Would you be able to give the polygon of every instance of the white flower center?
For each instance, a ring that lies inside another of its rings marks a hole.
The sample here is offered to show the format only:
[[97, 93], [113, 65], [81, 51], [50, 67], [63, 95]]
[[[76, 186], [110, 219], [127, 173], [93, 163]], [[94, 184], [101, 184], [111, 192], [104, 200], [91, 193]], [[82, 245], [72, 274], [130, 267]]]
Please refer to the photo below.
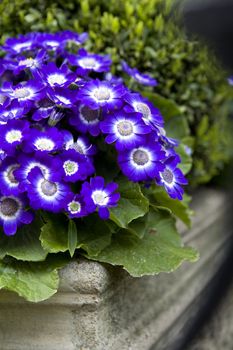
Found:
[[19, 201], [13, 198], [9, 197], [5, 197], [1, 199], [0, 204], [0, 217], [4, 219], [9, 219], [14, 218], [19, 211], [21, 207], [21, 206]]
[[25, 87], [20, 87], [22, 88], [16, 88], [18, 89], [14, 90], [14, 97], [20, 99], [25, 99], [31, 95], [31, 90]]
[[134, 162], [135, 163], [137, 163], [135, 164], [139, 166], [143, 166], [145, 165], [149, 162], [150, 158], [148, 152], [142, 149], [138, 149], [134, 151], [133, 150], [132, 158]]
[[161, 175], [165, 182], [169, 184], [172, 184], [174, 178], [173, 174], [169, 169], [165, 169], [162, 173]]
[[70, 176], [75, 174], [78, 170], [79, 166], [78, 163], [70, 160], [68, 160], [64, 162], [63, 167], [64, 170], [66, 175]]
[[66, 77], [65, 79], [64, 75], [55, 73], [56, 74], [53, 74], [49, 75], [47, 79], [49, 84], [49, 85], [54, 86], [56, 84], [61, 85], [65, 83], [66, 81]]
[[87, 57], [79, 59], [79, 65], [84, 68], [91, 69], [95, 67], [97, 63], [95, 59], [90, 57]]
[[92, 196], [91, 194], [92, 199], [96, 205], [98, 205], [102, 206], [107, 205], [108, 201], [108, 196], [105, 191], [99, 190], [95, 190], [92, 194]]
[[132, 135], [134, 130], [133, 129], [133, 123], [129, 121], [124, 120], [126, 121], [121, 121], [117, 123], [117, 129], [118, 133], [122, 136], [128, 136]]
[[32, 58], [26, 58], [28, 59], [20, 60], [19, 62], [19, 66], [23, 66], [30, 67], [36, 66], [36, 60], [35, 60]]
[[142, 113], [142, 114], [145, 119], [149, 119], [151, 115], [151, 111], [147, 104], [141, 102], [137, 102], [136, 104], [135, 102], [135, 108], [137, 112]]
[[11, 130], [6, 133], [6, 137], [5, 137], [7, 142], [11, 144], [15, 142], [20, 142], [22, 138], [22, 133], [21, 131], [16, 129], [17, 130]]
[[40, 137], [42, 138], [38, 138], [34, 144], [37, 149], [41, 151], [52, 151], [54, 149], [55, 145], [53, 141], [45, 137]]
[[108, 101], [109, 100], [111, 96], [111, 92], [108, 88], [104, 87], [99, 87], [94, 90], [93, 95], [96, 100], [100, 102]]
[[76, 201], [73, 201], [68, 204], [68, 209], [71, 214], [76, 214], [80, 212], [81, 210], [81, 206], [80, 202]]

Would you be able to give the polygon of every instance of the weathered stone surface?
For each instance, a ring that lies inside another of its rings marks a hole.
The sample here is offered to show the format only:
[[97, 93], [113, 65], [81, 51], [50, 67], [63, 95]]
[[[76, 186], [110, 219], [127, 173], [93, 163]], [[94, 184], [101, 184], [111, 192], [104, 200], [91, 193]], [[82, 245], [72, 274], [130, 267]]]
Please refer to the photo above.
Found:
[[200, 260], [194, 264], [185, 263], [174, 274], [162, 274], [153, 277], [133, 278], [120, 268], [103, 265], [91, 261], [83, 260], [79, 263], [73, 262], [61, 271], [61, 283], [58, 293], [49, 300], [38, 304], [29, 303], [9, 292], [0, 291], [0, 350], [7, 350], [135, 350], [148, 350], [153, 344], [153, 349], [160, 350], [166, 349], [171, 337], [172, 332], [168, 333], [177, 320], [194, 301], [215, 274], [221, 264], [225, 248], [231, 235], [231, 230], [226, 228], [227, 202], [225, 194], [214, 190], [206, 190], [196, 194], [193, 205], [196, 211], [192, 230], [183, 232], [185, 242], [197, 248], [201, 254]]

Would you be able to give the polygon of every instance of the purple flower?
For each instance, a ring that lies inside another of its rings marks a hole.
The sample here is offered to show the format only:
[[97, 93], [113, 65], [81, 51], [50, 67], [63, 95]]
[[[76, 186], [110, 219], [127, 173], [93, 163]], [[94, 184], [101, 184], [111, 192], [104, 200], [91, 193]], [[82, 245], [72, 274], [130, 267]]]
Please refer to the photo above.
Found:
[[23, 52], [27, 52], [35, 48], [36, 48], [37, 44], [36, 41], [37, 33], [29, 33], [25, 35], [20, 35], [16, 38], [11, 38], [7, 39], [5, 43], [2, 47], [2, 49], [9, 52], [9, 53], [17, 55]]
[[93, 136], [98, 136], [100, 132], [100, 120], [101, 114], [100, 110], [96, 109], [92, 109], [87, 106], [83, 104], [81, 104], [81, 105], [77, 107], [72, 109], [72, 112], [69, 121], [70, 124], [75, 127], [75, 129], [81, 132], [82, 133], [89, 133]]
[[70, 90], [66, 88], [60, 88], [59, 87], [52, 89], [48, 89], [47, 94], [50, 100], [53, 101], [56, 106], [63, 108], [70, 108], [73, 106], [77, 99], [77, 91], [75, 90]]
[[39, 69], [43, 63], [47, 58], [47, 56], [46, 51], [42, 50], [41, 50], [35, 55], [34, 59], [33, 57], [26, 58], [28, 57], [23, 56], [17, 57], [16, 56], [17, 62], [14, 63], [14, 70], [13, 68], [14, 74], [18, 75], [21, 71], [28, 69], [29, 71], [33, 72]]
[[134, 68], [132, 68], [124, 61], [122, 61], [122, 67], [124, 71], [138, 82], [141, 84], [151, 86], [155, 86], [158, 84], [156, 79], [153, 78], [149, 75], [141, 73], [138, 69]]
[[24, 120], [18, 120], [12, 119], [7, 122], [7, 124], [1, 125], [0, 126], [0, 148], [1, 148], [8, 153], [6, 154], [10, 154], [12, 155], [15, 151], [17, 146], [21, 145], [24, 140], [28, 135], [29, 131], [29, 122], [28, 122]]
[[35, 103], [35, 111], [33, 112], [32, 119], [36, 121], [40, 121], [41, 120], [49, 117], [54, 110], [55, 108], [55, 103], [48, 98], [46, 97], [36, 102]]
[[101, 122], [100, 126], [101, 132], [108, 134], [105, 140], [107, 143], [111, 143], [116, 142], [116, 149], [122, 152], [125, 148], [129, 149], [143, 143], [144, 139], [144, 135], [151, 132], [151, 128], [144, 123], [141, 118], [141, 114], [137, 113], [128, 114], [123, 111], [118, 111], [109, 115], [105, 120]]
[[110, 70], [110, 67], [112, 62], [109, 56], [107, 55], [98, 55], [89, 53], [84, 49], [83, 48], [78, 51], [78, 55], [69, 55], [68, 58], [70, 64], [74, 66], [78, 66], [79, 68], [78, 73], [84, 74], [90, 72], [90, 71], [101, 72], [106, 72]]
[[87, 157], [91, 157], [97, 153], [97, 151], [96, 146], [91, 144], [89, 140], [86, 136], [79, 136], [75, 142], [73, 137], [74, 136], [70, 133], [66, 135], [65, 140], [65, 146], [64, 146], [66, 150], [72, 149], [81, 154]]
[[19, 191], [22, 192], [26, 191], [28, 183], [28, 177], [31, 171], [36, 168], [39, 168], [43, 175], [45, 177], [48, 179], [52, 177], [55, 181], [61, 180], [61, 163], [58, 157], [52, 156], [44, 152], [37, 152], [32, 155], [27, 155], [23, 153], [20, 154], [17, 159], [20, 167], [14, 171], [14, 175], [16, 179], [19, 183]]
[[30, 132], [23, 145], [23, 148], [24, 152], [28, 153], [36, 151], [49, 153], [52, 152], [58, 151], [63, 149], [64, 140], [63, 138], [63, 134], [55, 127], [49, 127], [43, 130], [31, 129]]
[[26, 197], [19, 195], [15, 196], [11, 195], [9, 196], [0, 196], [0, 223], [3, 228], [5, 234], [9, 236], [16, 234], [17, 228], [24, 224], [30, 224], [34, 217], [32, 212], [24, 209], [27, 204]]
[[98, 209], [98, 213], [101, 219], [105, 220], [109, 218], [110, 214], [108, 208], [116, 206], [120, 198], [120, 193], [116, 192], [118, 186], [115, 182], [110, 183], [105, 186], [103, 177], [98, 176], [90, 179], [90, 183], [86, 182], [82, 185], [81, 194], [83, 196], [87, 211], [91, 213]]
[[88, 215], [84, 201], [81, 195], [72, 195], [72, 196], [69, 200], [66, 206], [66, 210], [68, 214], [69, 218], [76, 218], [83, 217]]
[[63, 152], [60, 156], [61, 162], [61, 167], [62, 177], [65, 182], [74, 182], [82, 180], [84, 180], [95, 172], [95, 170], [92, 164], [87, 157], [84, 156], [74, 150], [68, 150]]
[[171, 198], [176, 199], [182, 200], [184, 190], [181, 185], [187, 185], [188, 183], [187, 179], [184, 176], [182, 172], [177, 166], [178, 162], [178, 158], [174, 157], [171, 157], [164, 162], [165, 168], [165, 169], [159, 172], [159, 176], [156, 182], [159, 185], [164, 186], [164, 187]]
[[4, 195], [18, 195], [19, 191], [18, 186], [19, 188], [19, 183], [15, 177], [14, 172], [14, 171], [20, 167], [20, 165], [15, 158], [10, 157], [6, 157], [3, 161], [0, 167], [0, 183], [1, 193]]
[[118, 155], [118, 162], [123, 173], [126, 176], [132, 181], [136, 182], [139, 181], [148, 181], [155, 178], [164, 168], [164, 166], [162, 163], [165, 157], [165, 152], [162, 151], [161, 147], [158, 142], [152, 142], [151, 136], [143, 145], [132, 148], [134, 149], [126, 150]]
[[118, 85], [111, 85], [109, 82], [96, 79], [88, 82], [80, 89], [77, 96], [80, 101], [91, 109], [97, 109], [102, 108], [106, 110], [113, 110], [122, 106], [122, 98], [126, 91], [125, 87], [122, 84]]
[[161, 140], [166, 146], [171, 147], [177, 147], [179, 145], [179, 141], [173, 138], [168, 137], [166, 136], [166, 132], [164, 128], [162, 127], [157, 127], [157, 133]]
[[40, 70], [36, 73], [35, 77], [42, 78], [42, 79], [46, 84], [52, 88], [59, 87], [68, 87], [71, 83], [75, 81], [76, 75], [69, 70], [67, 65], [63, 64], [62, 66], [58, 68], [54, 62], [50, 62], [46, 65], [43, 65]]
[[1, 107], [0, 105], [0, 123], [5, 123], [12, 119], [19, 119], [25, 117], [25, 115], [24, 108], [20, 106], [17, 100], [13, 100], [9, 105], [7, 101], [5, 101]]
[[79, 45], [84, 43], [88, 38], [88, 33], [84, 32], [80, 34], [78, 33], [67, 30], [59, 33], [61, 38], [62, 38], [63, 42], [69, 43], [69, 42], [73, 44]]
[[124, 98], [128, 105], [125, 106], [124, 109], [127, 113], [137, 112], [142, 114], [142, 118], [146, 125], [151, 125], [154, 127], [159, 127], [163, 126], [164, 122], [159, 110], [151, 103], [145, 98], [143, 98], [140, 94], [136, 93], [129, 93], [124, 96]]
[[13, 84], [8, 82], [5, 83], [2, 88], [2, 92], [12, 100], [16, 99], [18, 102], [20, 106], [28, 108], [28, 109], [33, 105], [34, 101], [36, 101], [40, 99], [44, 96], [44, 85], [39, 82], [40, 81], [33, 80], [29, 80], [29, 81], [22, 83], [16, 84], [18, 85], [13, 86]]
[[46, 50], [54, 52], [58, 52], [62, 50], [66, 44], [66, 41], [62, 39], [62, 36], [58, 33], [53, 34], [49, 33], [39, 33], [37, 37], [37, 40], [38, 44]]
[[40, 170], [36, 167], [29, 173], [28, 178], [29, 183], [27, 187], [27, 192], [30, 202], [31, 207], [36, 210], [41, 209], [47, 210], [51, 212], [60, 212], [64, 209], [67, 202], [70, 197], [71, 190], [69, 186], [64, 183], [59, 181], [54, 180], [52, 176], [48, 179], [44, 176]]

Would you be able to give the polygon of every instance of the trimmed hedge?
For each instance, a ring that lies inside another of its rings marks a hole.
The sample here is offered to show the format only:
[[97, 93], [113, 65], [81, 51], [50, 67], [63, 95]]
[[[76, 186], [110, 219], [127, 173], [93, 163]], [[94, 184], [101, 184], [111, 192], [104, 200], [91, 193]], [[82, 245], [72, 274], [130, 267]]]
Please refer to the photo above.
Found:
[[[209, 181], [223, 166], [230, 156], [230, 149], [229, 145], [230, 131], [227, 115], [229, 114], [229, 98], [231, 91], [226, 82], [226, 78], [222, 71], [212, 59], [203, 45], [196, 41], [188, 41], [184, 34], [180, 29], [180, 25], [171, 19], [172, 0], [68, 0], [64, 1], [38, 0], [2, 0], [0, 4], [0, 12], [2, 16], [0, 20], [1, 35], [0, 42], [4, 41], [6, 37], [31, 31], [49, 31], [53, 32], [66, 29], [70, 29], [78, 32], [87, 31], [91, 37], [87, 44], [87, 48], [96, 52], [103, 52], [111, 54], [117, 70], [121, 70], [119, 62], [123, 59], [143, 72], [148, 72], [158, 80], [159, 84], [155, 89], [156, 93], [176, 103], [188, 122], [189, 134], [194, 137], [191, 141], [194, 151], [194, 165], [190, 177], [192, 184], [195, 185]], [[148, 87], [147, 91], [151, 91]]]

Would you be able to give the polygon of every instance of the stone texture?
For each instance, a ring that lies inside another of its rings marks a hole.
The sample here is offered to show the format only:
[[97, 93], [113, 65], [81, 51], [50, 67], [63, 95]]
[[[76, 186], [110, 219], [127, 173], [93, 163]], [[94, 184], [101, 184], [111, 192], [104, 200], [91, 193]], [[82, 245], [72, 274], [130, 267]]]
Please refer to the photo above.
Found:
[[[227, 194], [213, 190], [205, 190], [196, 194], [193, 204], [196, 214], [194, 220], [193, 229], [186, 231], [182, 228], [185, 243], [196, 247], [201, 253], [201, 259], [195, 264], [186, 263], [173, 274], [162, 274], [153, 277], [133, 278], [122, 269], [84, 260], [79, 263], [73, 262], [61, 271], [61, 283], [58, 293], [49, 300], [38, 304], [29, 303], [12, 293], [0, 291], [0, 350], [132, 350], [148, 350], [152, 345], [155, 350], [165, 350], [171, 342], [172, 336], [178, 332], [180, 325], [177, 321], [193, 303], [217, 271], [222, 261], [224, 253], [232, 232], [228, 228], [226, 218], [228, 207]], [[179, 324], [179, 328], [173, 326]]]
[[224, 298], [220, 304], [215, 311], [213, 316], [200, 333], [197, 338], [187, 350], [233, 350], [233, 283]]

